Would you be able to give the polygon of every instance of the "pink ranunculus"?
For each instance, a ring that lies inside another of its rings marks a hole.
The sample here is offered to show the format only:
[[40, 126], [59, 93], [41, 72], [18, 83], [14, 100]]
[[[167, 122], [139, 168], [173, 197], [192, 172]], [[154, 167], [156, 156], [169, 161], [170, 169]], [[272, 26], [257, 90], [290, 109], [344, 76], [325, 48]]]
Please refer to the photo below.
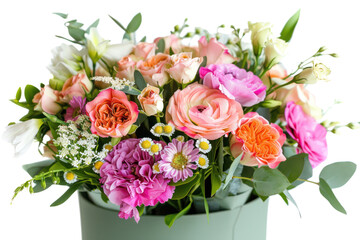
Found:
[[134, 49], [134, 54], [135, 56], [140, 58], [144, 60], [155, 55], [156, 45], [155, 43], [151, 43], [141, 42], [137, 44]]
[[129, 55], [124, 57], [119, 61], [118, 62], [118, 67], [116, 77], [120, 79], [127, 79], [130, 81], [134, 82], [134, 73], [137, 61], [137, 57], [133, 55]]
[[[108, 197], [111, 202], [120, 206], [119, 218], [126, 218], [133, 217], [138, 222], [140, 218], [136, 207], [142, 205], [149, 206], [153, 206], [160, 202], [163, 203], [167, 201], [172, 197], [175, 187], [169, 185], [170, 179], [166, 179], [161, 173], [158, 174], [153, 171], [153, 164], [161, 160], [160, 154], [152, 156], [146, 151], [141, 150], [139, 145], [140, 139], [131, 138], [121, 141], [115, 146], [105, 159], [105, 161], [100, 170], [100, 181], [103, 185], [104, 192]], [[166, 144], [160, 141], [154, 141], [164, 147]]]
[[167, 83], [170, 79], [169, 75], [166, 71], [166, 65], [171, 62], [170, 61], [170, 55], [160, 53], [143, 61], [139, 61], [136, 66], [143, 76], [146, 82], [152, 86], [161, 87]]
[[203, 137], [209, 140], [213, 140], [228, 134], [236, 129], [238, 121], [243, 115], [243, 111], [241, 105], [237, 102], [229, 98], [216, 89], [212, 89], [200, 84], [194, 83], [187, 86], [185, 89], [176, 91], [169, 101], [166, 112], [166, 121], [172, 123], [178, 130], [182, 131], [192, 138], [198, 139]]
[[234, 158], [243, 153], [240, 163], [247, 166], [256, 166], [260, 167], [264, 165], [268, 166], [271, 168], [276, 168], [280, 162], [285, 161], [286, 159], [282, 152], [282, 146], [286, 139], [286, 137], [281, 128], [274, 124], [269, 124], [267, 120], [254, 112], [248, 112], [239, 122], [238, 128], [234, 131], [230, 141], [230, 150]]
[[211, 88], [218, 89], [228, 97], [237, 101], [243, 106], [249, 107], [254, 105], [264, 100], [266, 93], [266, 87], [263, 83], [260, 78], [252, 73], [238, 67], [232, 64], [211, 64], [206, 67], [202, 67], [199, 72], [200, 76], [203, 80], [203, 84]]
[[37, 104], [34, 108], [34, 110], [41, 111], [54, 115], [61, 111], [62, 110], [62, 106], [60, 105], [61, 101], [60, 96], [61, 96], [59, 91], [54, 90], [49, 86], [47, 85], [42, 88], [40, 92], [35, 95], [32, 101]]
[[160, 92], [159, 88], [152, 86], [149, 85], [143, 89], [140, 95], [138, 95], [138, 99], [144, 112], [149, 116], [155, 115], [156, 114], [162, 111], [164, 107], [163, 100], [159, 94]]
[[199, 53], [201, 57], [207, 56], [207, 64], [222, 64], [231, 63], [237, 60], [237, 58], [233, 57], [229, 52], [227, 47], [223, 44], [219, 42], [214, 38], [211, 38], [209, 42], [208, 43], [205, 36], [204, 36], [199, 39], [198, 44], [199, 42]]
[[326, 138], [327, 131], [326, 128], [316, 122], [316, 120], [310, 116], [304, 113], [304, 112], [300, 105], [298, 105], [293, 102], [288, 102], [285, 109], [285, 117], [287, 124], [286, 129], [288, 133], [292, 138], [298, 142], [298, 146], [297, 153], [303, 152], [309, 154], [309, 160], [313, 168], [315, 167], [325, 160], [326, 160], [328, 152]]
[[188, 53], [183, 52], [185, 53], [175, 54], [171, 56], [171, 66], [167, 71], [171, 77], [172, 78], [177, 82], [183, 84], [187, 84], [193, 81], [197, 73], [199, 67], [202, 61], [202, 58], [192, 58], [192, 53], [188, 52]]
[[133, 123], [136, 122], [139, 113], [138, 109], [137, 104], [131, 101], [128, 101], [126, 94], [121, 91], [115, 90], [110, 88], [100, 92], [96, 98], [92, 101], [87, 103], [85, 107], [87, 114], [90, 118], [91, 122], [91, 132], [100, 136], [101, 137], [112, 137], [116, 138], [125, 136], [129, 131]]
[[164, 37], [159, 37], [154, 40], [154, 43], [157, 45], [160, 39], [164, 39], [165, 43], [165, 46], [164, 53], [169, 54], [170, 54], [170, 47], [174, 53], [180, 53], [182, 50], [181, 39], [180, 39], [175, 35], [171, 34], [171, 35]]
[[62, 88], [61, 94], [62, 96], [62, 101], [67, 103], [75, 96], [77, 96], [84, 97], [86, 93], [89, 93], [92, 89], [93, 85], [91, 81], [87, 78], [86, 74], [82, 73], [80, 73], [68, 79], [64, 84]]

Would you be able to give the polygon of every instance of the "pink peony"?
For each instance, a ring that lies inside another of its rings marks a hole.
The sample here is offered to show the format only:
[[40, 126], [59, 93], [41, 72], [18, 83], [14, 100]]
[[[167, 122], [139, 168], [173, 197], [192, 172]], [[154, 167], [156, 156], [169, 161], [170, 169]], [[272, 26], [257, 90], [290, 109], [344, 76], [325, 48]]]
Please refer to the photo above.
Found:
[[272, 168], [276, 168], [280, 162], [285, 161], [286, 159], [282, 152], [282, 146], [286, 139], [286, 137], [281, 128], [275, 124], [269, 124], [267, 120], [254, 112], [251, 112], [244, 115], [244, 116], [239, 122], [239, 126], [234, 132], [230, 142], [230, 149], [232, 154], [236, 159], [242, 152], [243, 154], [240, 163], [247, 166], [256, 166], [260, 167], [266, 165]]
[[156, 55], [152, 57], [151, 57], [144, 61], [140, 61], [137, 63], [137, 67], [143, 76], [146, 82], [152, 86], [161, 87], [167, 83], [170, 79], [169, 75], [168, 74], [165, 70], [166, 70], [166, 66], [170, 61], [170, 55], [160, 53]]
[[[111, 202], [120, 206], [119, 218], [126, 218], [133, 217], [138, 223], [139, 219], [139, 214], [136, 207], [141, 205], [150, 206], [155, 206], [158, 202], [163, 203], [172, 197], [175, 187], [168, 185], [170, 180], [164, 178], [162, 174], [157, 174], [152, 171], [154, 163], [160, 160], [160, 154], [152, 156], [146, 151], [142, 151], [139, 145], [140, 139], [126, 139], [117, 144], [105, 159], [105, 161], [100, 170], [100, 181], [103, 185], [104, 192], [108, 197]], [[165, 146], [165, 142], [155, 141], [155, 142]]]
[[112, 137], [116, 138], [125, 136], [129, 131], [132, 124], [136, 122], [139, 113], [138, 109], [137, 104], [131, 101], [128, 101], [126, 94], [124, 92], [116, 90], [110, 88], [100, 92], [96, 98], [92, 101], [86, 104], [86, 111], [91, 121], [91, 132], [100, 136], [101, 137]]
[[210, 140], [214, 140], [235, 130], [239, 120], [243, 115], [243, 111], [241, 105], [237, 102], [229, 98], [216, 89], [212, 89], [200, 84], [194, 83], [187, 86], [185, 89], [176, 91], [169, 101], [166, 112], [166, 121], [174, 125], [178, 130], [182, 131], [192, 138], [198, 139], [202, 137]]
[[211, 88], [218, 89], [228, 97], [237, 101], [243, 106], [249, 107], [254, 105], [264, 100], [266, 93], [266, 87], [263, 83], [260, 78], [252, 73], [238, 67], [232, 64], [211, 64], [206, 67], [202, 67], [199, 72], [200, 74], [200, 78], [204, 79], [203, 84]]
[[290, 136], [298, 142], [300, 149], [297, 150], [298, 153], [303, 152], [309, 154], [309, 160], [313, 168], [317, 166], [327, 158], [327, 154], [328, 152], [327, 147], [326, 136], [327, 132], [326, 128], [317, 123], [315, 119], [308, 115], [304, 113], [302, 107], [298, 105], [293, 102], [288, 102], [285, 109], [285, 117], [287, 124], [286, 129]]
[[211, 38], [209, 42], [208, 43], [205, 36], [204, 36], [199, 39], [198, 44], [199, 42], [199, 53], [201, 57], [207, 56], [207, 64], [218, 64], [231, 63], [237, 60], [237, 58], [233, 57], [229, 52], [227, 47], [223, 44], [219, 42], [214, 38]]
[[92, 89], [93, 86], [91, 81], [87, 78], [86, 74], [82, 73], [80, 73], [70, 78], [64, 83], [61, 93], [62, 97], [62, 101], [67, 103], [75, 96], [77, 96], [84, 97], [86, 93], [89, 93]]
[[66, 113], [64, 116], [65, 121], [71, 120], [74, 121], [80, 116], [78, 115], [86, 115], [86, 111], [85, 107], [86, 103], [86, 98], [83, 98], [79, 96], [74, 96], [71, 101], [70, 99], [69, 105], [71, 106], [66, 109]]

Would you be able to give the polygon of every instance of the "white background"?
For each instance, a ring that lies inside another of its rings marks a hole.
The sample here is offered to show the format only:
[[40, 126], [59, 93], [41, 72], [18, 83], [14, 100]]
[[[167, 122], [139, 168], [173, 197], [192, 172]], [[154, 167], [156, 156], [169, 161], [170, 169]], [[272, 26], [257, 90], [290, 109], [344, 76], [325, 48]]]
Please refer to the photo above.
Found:
[[[0, 59], [1, 113], [0, 124], [1, 132], [9, 122], [18, 120], [26, 112], [7, 101], [15, 96], [18, 86], [24, 87], [28, 83], [38, 86], [40, 82], [47, 83], [51, 76], [46, 67], [50, 62], [52, 48], [64, 42], [53, 35], [67, 36], [64, 20], [50, 13], [55, 12], [70, 13], [70, 19], [75, 18], [88, 25], [100, 17], [99, 33], [105, 38], [117, 43], [121, 41], [122, 30], [109, 19], [108, 13], [126, 25], [137, 12], [142, 12], [143, 22], [137, 37], [148, 36], [148, 41], [158, 36], [168, 35], [173, 26], [182, 23], [185, 17], [189, 18], [189, 24], [193, 27], [200, 26], [214, 32], [220, 24], [233, 25], [245, 28], [248, 21], [271, 21], [274, 25], [274, 33], [278, 34], [286, 20], [301, 7], [301, 15], [299, 23], [289, 48], [288, 55], [284, 62], [287, 69], [293, 69], [297, 63], [311, 55], [321, 46], [325, 45], [331, 51], [339, 54], [341, 58], [335, 59], [326, 58], [322, 61], [332, 69], [331, 83], [322, 83], [313, 87], [321, 106], [329, 106], [335, 99], [341, 100], [343, 104], [333, 108], [327, 117], [344, 122], [360, 120], [359, 101], [359, 17], [355, 1], [241, 1], [189, 1], [185, 0], [177, 1], [67, 1], [22, 1], [2, 1], [0, 9]], [[64, 192], [65, 188], [55, 186], [40, 194], [30, 195], [25, 192], [20, 194], [11, 206], [10, 203], [13, 190], [29, 178], [21, 168], [23, 164], [41, 160], [34, 145], [34, 150], [19, 158], [13, 158], [12, 146], [2, 141], [0, 145], [1, 149], [1, 192], [0, 215], [2, 219], [0, 227], [0, 239], [81, 239], [78, 204], [76, 195], [60, 207], [51, 208], [48, 206]], [[268, 220], [268, 240], [339, 239], [355, 240], [360, 238], [359, 229], [360, 217], [359, 191], [360, 169], [347, 185], [334, 191], [349, 214], [344, 215], [335, 211], [319, 193], [316, 185], [305, 184], [291, 192], [297, 202], [302, 214], [300, 219], [295, 206], [286, 206], [278, 196], [271, 197]], [[328, 134], [329, 156], [328, 160], [316, 169], [313, 178], [316, 182], [321, 167], [335, 161], [352, 161], [359, 164], [359, 130], [351, 131], [344, 129], [341, 135]]]

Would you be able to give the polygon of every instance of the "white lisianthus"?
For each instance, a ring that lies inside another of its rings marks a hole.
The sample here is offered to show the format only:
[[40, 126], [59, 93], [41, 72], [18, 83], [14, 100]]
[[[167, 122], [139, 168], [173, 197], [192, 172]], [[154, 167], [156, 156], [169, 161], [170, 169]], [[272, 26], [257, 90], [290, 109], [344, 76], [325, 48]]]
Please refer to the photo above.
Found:
[[[127, 56], [133, 51], [134, 45], [132, 42], [126, 39], [124, 39], [124, 41], [120, 44], [116, 44], [108, 45], [108, 46], [102, 58], [110, 67], [116, 65], [118, 61], [122, 59], [123, 57]], [[106, 68], [104, 65], [103, 67], [106, 69]], [[102, 64], [102, 62], [99, 63]]]
[[265, 47], [265, 51], [264, 49], [265, 55], [265, 64], [267, 65], [271, 63], [271, 66], [273, 66], [280, 62], [281, 60], [285, 55], [286, 50], [288, 46], [288, 42], [287, 44], [284, 40], [277, 38], [273, 38], [275, 39], [270, 39], [270, 40], [266, 42]]
[[272, 34], [272, 24], [267, 22], [260, 22], [254, 23], [248, 22], [248, 27], [251, 32], [251, 39], [253, 47], [254, 53], [256, 55], [260, 54], [261, 50], [261, 49], [265, 47], [265, 44], [269, 39]]
[[328, 76], [331, 72], [330, 69], [323, 64], [321, 63], [314, 63], [313, 61], [313, 67], [306, 68], [301, 72], [297, 75], [294, 77], [297, 79], [302, 79], [304, 83], [310, 84], [314, 84], [315, 83], [319, 80], [328, 81]]
[[102, 38], [99, 34], [97, 30], [97, 28], [91, 28], [89, 32], [89, 34], [85, 34], [86, 40], [86, 45], [89, 55], [92, 60], [92, 61], [96, 63], [105, 53], [108, 47], [109, 40], [106, 40]]
[[7, 126], [5, 131], [3, 134], [3, 138], [7, 141], [14, 145], [15, 149], [15, 156], [17, 156], [21, 155], [27, 151], [27, 150], [31, 145], [40, 127], [43, 123], [44, 122], [40, 119], [31, 119], [26, 121]]

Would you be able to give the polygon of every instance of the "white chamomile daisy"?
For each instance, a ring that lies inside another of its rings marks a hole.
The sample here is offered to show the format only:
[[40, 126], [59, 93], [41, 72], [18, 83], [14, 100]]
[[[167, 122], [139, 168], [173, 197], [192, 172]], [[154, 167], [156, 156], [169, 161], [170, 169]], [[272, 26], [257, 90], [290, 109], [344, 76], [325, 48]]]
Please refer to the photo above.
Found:
[[208, 168], [209, 164], [209, 160], [207, 156], [203, 154], [201, 154], [196, 162], [197, 166], [200, 168], [204, 169]]
[[65, 181], [69, 184], [71, 184], [77, 181], [77, 175], [72, 172], [68, 172], [70, 171], [66, 172], [65, 172], [63, 176]]
[[166, 126], [162, 123], [158, 123], [156, 124], [151, 128], [150, 132], [155, 136], [160, 137], [164, 132], [164, 128], [162, 127]]
[[149, 151], [151, 147], [153, 144], [153, 142], [151, 138], [142, 138], [139, 143], [139, 145], [142, 151]]
[[180, 142], [184, 142], [185, 141], [185, 137], [181, 135], [177, 136], [176, 139]]
[[166, 125], [163, 127], [163, 128], [164, 133], [162, 134], [168, 137], [171, 137], [175, 131], [175, 128], [173, 124], [170, 123]]
[[203, 138], [201, 138], [197, 140], [195, 145], [196, 145], [197, 148], [199, 148], [200, 152], [207, 153], [209, 153], [210, 152], [212, 147], [210, 143], [207, 139]]
[[149, 150], [150, 151], [148, 151], [151, 156], [156, 155], [158, 155], [162, 149], [162, 145], [159, 143], [155, 143], [153, 144], [152, 144]]
[[105, 144], [103, 147], [105, 150], [110, 151], [112, 150], [113, 146], [110, 144]]
[[155, 162], [152, 168], [153, 172], [153, 173], [158, 174], [160, 173], [159, 164], [157, 161], [156, 164]]
[[94, 163], [93, 171], [96, 173], [100, 173], [100, 169], [102, 166], [104, 162], [104, 160], [99, 160]]

